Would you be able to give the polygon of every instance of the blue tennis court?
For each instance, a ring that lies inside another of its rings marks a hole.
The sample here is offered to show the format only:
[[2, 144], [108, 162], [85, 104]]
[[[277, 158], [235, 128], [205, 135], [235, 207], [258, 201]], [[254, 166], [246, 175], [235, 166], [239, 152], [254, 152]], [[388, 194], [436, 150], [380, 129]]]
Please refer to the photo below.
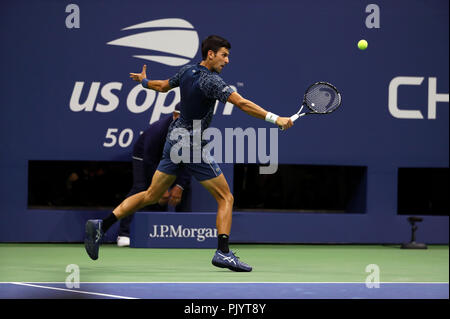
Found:
[[80, 283], [79, 288], [67, 288], [65, 283], [28, 283], [11, 282], [0, 284], [0, 298], [42, 299], [49, 298], [56, 299], [75, 298], [88, 299], [108, 298], [121, 299], [449, 299], [449, 283], [380, 283], [378, 288], [368, 288], [365, 283], [157, 283]]

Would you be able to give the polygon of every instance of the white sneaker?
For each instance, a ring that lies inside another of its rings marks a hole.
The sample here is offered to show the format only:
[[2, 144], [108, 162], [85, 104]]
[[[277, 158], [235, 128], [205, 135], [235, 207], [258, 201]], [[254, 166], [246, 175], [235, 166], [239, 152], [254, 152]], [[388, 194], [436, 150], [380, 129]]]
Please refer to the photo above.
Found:
[[130, 246], [130, 238], [128, 237], [122, 236], [118, 236], [117, 239], [117, 246], [122, 247]]

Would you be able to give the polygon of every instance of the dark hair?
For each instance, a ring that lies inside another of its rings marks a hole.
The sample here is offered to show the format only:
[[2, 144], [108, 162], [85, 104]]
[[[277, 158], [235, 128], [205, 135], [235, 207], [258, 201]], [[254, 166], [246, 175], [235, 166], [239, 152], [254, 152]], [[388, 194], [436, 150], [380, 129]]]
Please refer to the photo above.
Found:
[[205, 39], [203, 40], [201, 49], [202, 53], [202, 59], [205, 60], [207, 56], [208, 51], [211, 50], [216, 53], [222, 47], [226, 47], [229, 51], [231, 48], [231, 44], [225, 39], [219, 36], [215, 35], [210, 35]]

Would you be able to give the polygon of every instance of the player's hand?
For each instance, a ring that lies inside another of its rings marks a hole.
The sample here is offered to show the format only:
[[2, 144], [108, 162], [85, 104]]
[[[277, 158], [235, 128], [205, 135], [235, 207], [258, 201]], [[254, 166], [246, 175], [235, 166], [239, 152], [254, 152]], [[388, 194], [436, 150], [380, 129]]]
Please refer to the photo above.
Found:
[[293, 126], [293, 123], [290, 117], [278, 117], [276, 123], [282, 130], [285, 130]]
[[144, 65], [141, 73], [130, 73], [130, 78], [138, 82], [140, 82], [144, 79], [147, 78], [146, 73], [146, 65]]
[[160, 206], [164, 206], [167, 205], [167, 204], [169, 200], [170, 194], [168, 190], [164, 193], [164, 194], [160, 199], [158, 202], [158, 203]]
[[183, 189], [181, 188], [177, 185], [175, 185], [172, 189], [170, 193], [169, 204], [171, 206], [177, 206], [181, 201], [182, 197]]

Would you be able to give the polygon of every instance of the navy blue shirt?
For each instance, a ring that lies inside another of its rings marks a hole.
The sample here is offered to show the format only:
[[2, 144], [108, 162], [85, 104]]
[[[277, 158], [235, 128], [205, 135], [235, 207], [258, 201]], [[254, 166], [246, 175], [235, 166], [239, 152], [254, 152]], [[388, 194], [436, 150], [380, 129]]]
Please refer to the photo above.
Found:
[[194, 65], [188, 65], [181, 68], [179, 72], [169, 79], [169, 84], [171, 88], [180, 87], [181, 98], [180, 107], [181, 116], [170, 125], [168, 133], [177, 128], [183, 128], [188, 130], [192, 136], [193, 126], [193, 120], [201, 120], [201, 131], [205, 130], [209, 126], [212, 119], [215, 104], [218, 99], [221, 103], [226, 103], [228, 98], [234, 91], [230, 86], [226, 84], [220, 76], [216, 73], [199, 64]]

